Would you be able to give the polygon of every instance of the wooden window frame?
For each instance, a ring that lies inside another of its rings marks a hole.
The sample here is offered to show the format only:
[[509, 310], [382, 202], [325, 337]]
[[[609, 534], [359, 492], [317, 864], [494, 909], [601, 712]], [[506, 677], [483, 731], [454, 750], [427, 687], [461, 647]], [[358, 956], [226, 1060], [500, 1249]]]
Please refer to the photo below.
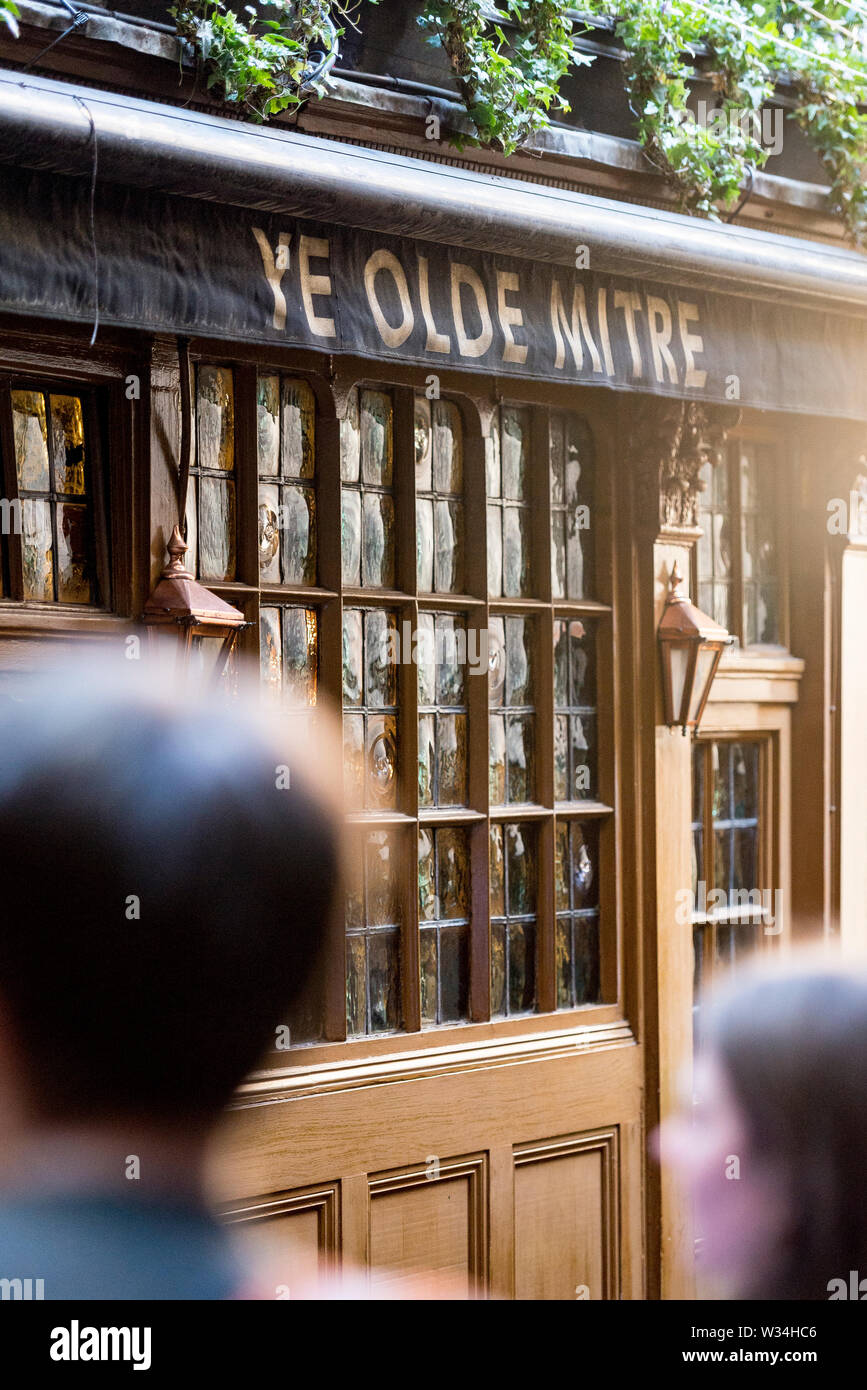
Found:
[[[613, 473], [605, 467], [594, 410], [573, 391], [554, 395], [527, 382], [504, 403], [529, 408], [532, 422], [531, 524], [531, 598], [491, 598], [487, 593], [487, 546], [471, 539], [486, 536], [487, 499], [484, 420], [504, 402], [491, 396], [492, 379], [443, 373], [441, 395], [457, 405], [464, 427], [465, 593], [418, 592], [416, 559], [415, 398], [425, 387], [417, 372], [397, 366], [372, 376], [370, 362], [346, 360], [337, 372], [331, 360], [309, 350], [271, 351], [195, 340], [190, 347], [190, 361], [234, 368], [237, 578], [232, 583], [208, 583], [211, 590], [243, 609], [250, 625], [241, 638], [241, 650], [258, 661], [260, 608], [304, 605], [319, 611], [319, 694], [342, 709], [341, 637], [344, 607], [394, 609], [399, 626], [406, 622], [416, 631], [419, 612], [463, 614], [469, 627], [485, 633], [490, 615], [536, 617], [537, 787], [548, 787], [547, 804], [488, 806], [488, 680], [467, 677], [469, 792], [467, 807], [418, 807], [418, 699], [416, 666], [402, 661], [398, 671], [399, 742], [396, 809], [346, 813], [347, 830], [397, 830], [402, 918], [402, 1030], [346, 1037], [344, 942], [336, 928], [332, 959], [326, 964], [324, 1038], [304, 1045], [266, 1058], [264, 1077], [293, 1066], [318, 1066], [341, 1056], [376, 1056], [491, 1038], [553, 1032], [616, 1024], [623, 1016], [617, 874], [619, 835], [616, 805], [613, 508]], [[258, 471], [256, 384], [259, 373], [304, 379], [316, 400], [316, 465], [314, 482], [318, 521], [317, 583], [312, 586], [258, 584]], [[339, 407], [348, 390], [387, 391], [394, 401], [395, 589], [343, 585], [339, 525], [341, 502]], [[465, 1022], [421, 1026], [417, 863], [418, 828], [463, 827], [468, 831], [471, 884], [469, 963], [469, 1017]], [[489, 828], [494, 822], [533, 821], [538, 825], [537, 1011], [490, 1018]], [[556, 1009], [554, 867], [555, 819], [592, 819], [598, 823], [600, 986], [602, 1002]], [[555, 412], [585, 416], [597, 452], [593, 549], [598, 597], [584, 600], [556, 599], [552, 596], [550, 478], [547, 420]], [[553, 618], [591, 620], [596, 634], [598, 801], [553, 803]]]
[[[149, 387], [149, 344], [140, 334], [104, 329], [96, 346], [90, 347], [87, 331], [38, 320], [4, 319], [0, 362], [0, 440], [4, 494], [11, 500], [18, 496], [10, 397], [13, 388], [81, 395], [86, 413], [85, 423], [91, 455], [91, 496], [97, 601], [91, 604], [24, 599], [20, 547], [4, 545], [4, 593], [0, 600], [0, 639], [16, 635], [27, 641], [40, 635], [75, 633], [97, 638], [113, 630], [125, 631], [141, 611], [149, 591], [149, 538], [136, 519], [148, 514], [148, 475], [146, 433]], [[126, 391], [131, 377], [135, 380], [134, 390]], [[26, 665], [30, 656], [21, 652]]]

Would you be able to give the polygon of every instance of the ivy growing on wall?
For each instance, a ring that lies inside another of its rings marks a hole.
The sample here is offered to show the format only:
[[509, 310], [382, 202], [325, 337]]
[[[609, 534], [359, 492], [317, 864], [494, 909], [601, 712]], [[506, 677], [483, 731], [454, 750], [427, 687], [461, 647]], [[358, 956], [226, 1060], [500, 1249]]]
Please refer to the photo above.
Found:
[[[612, 29], [625, 54], [623, 78], [645, 153], [671, 186], [681, 211], [712, 218], [723, 218], [751, 188], [754, 174], [770, 155], [761, 120], [770, 100], [785, 100], [788, 122], [796, 122], [821, 159], [830, 179], [830, 200], [855, 241], [867, 240], [867, 0], [629, 0], [583, 0], [579, 10], [561, 0], [428, 0], [419, 6], [418, 21], [430, 42], [444, 48], [472, 129], [452, 135], [457, 145], [473, 142], [509, 154], [529, 144], [556, 114], [570, 110], [560, 87], [566, 74], [594, 60], [576, 47], [576, 37], [596, 24]], [[357, 21], [364, 0], [260, 0], [236, 14], [223, 0], [179, 0], [174, 12], [179, 34], [194, 46], [209, 88], [260, 121], [325, 90], [323, 55], [330, 49], [339, 25]], [[705, 112], [696, 106], [696, 82], [706, 83]]]
[[14, 0], [0, 0], [0, 16], [14, 36], [17, 38], [19, 34], [19, 27], [18, 20], [20, 16], [20, 11]]
[[[482, 4], [477, 0], [433, 0], [423, 7], [419, 22], [434, 44], [441, 44], [449, 58], [463, 100], [475, 128], [477, 142], [510, 154], [547, 123], [551, 111], [569, 112], [570, 107], [559, 91], [559, 83], [571, 66], [588, 65], [593, 58], [577, 51], [572, 42], [572, 23], [563, 4], [552, 0], [506, 0], [505, 5]], [[502, 24], [511, 23], [515, 28], [507, 37]]]
[[361, 0], [333, 3], [328, 0], [257, 0], [256, 5], [245, 5], [239, 14], [222, 0], [182, 0], [170, 10], [181, 38], [191, 44], [205, 75], [205, 86], [258, 122], [301, 103], [307, 96], [324, 94], [323, 64], [342, 32], [341, 21], [354, 24]]

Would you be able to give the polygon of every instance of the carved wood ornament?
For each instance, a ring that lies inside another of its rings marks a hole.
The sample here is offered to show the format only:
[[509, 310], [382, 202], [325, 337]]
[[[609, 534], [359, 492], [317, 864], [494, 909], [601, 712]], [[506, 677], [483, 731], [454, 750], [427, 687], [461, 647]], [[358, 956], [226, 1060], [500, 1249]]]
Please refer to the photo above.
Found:
[[740, 413], [737, 407], [644, 397], [636, 403], [631, 439], [631, 454], [639, 467], [635, 477], [639, 524], [653, 518], [662, 533], [694, 532], [698, 525], [698, 499], [702, 486], [700, 475], [706, 463], [718, 464], [722, 458], [727, 432], [738, 423]]

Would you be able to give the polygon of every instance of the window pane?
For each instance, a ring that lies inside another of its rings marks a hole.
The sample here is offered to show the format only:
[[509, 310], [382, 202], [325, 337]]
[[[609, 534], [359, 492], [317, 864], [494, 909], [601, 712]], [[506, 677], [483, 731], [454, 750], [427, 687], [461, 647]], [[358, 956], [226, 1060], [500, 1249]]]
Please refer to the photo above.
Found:
[[585, 421], [574, 415], [554, 414], [550, 422], [551, 505], [552, 511], [552, 591], [555, 598], [579, 599], [591, 596], [594, 581], [592, 570], [592, 506], [593, 476], [592, 441]]
[[724, 460], [717, 464], [705, 463], [700, 475], [700, 483], [698, 519], [702, 532], [697, 551], [698, 599], [699, 606], [729, 631], [734, 629], [732, 550], [732, 518], [728, 480], [728, 463]]
[[401, 898], [398, 838], [393, 831], [377, 830], [357, 835], [347, 868], [346, 922], [347, 936], [346, 965], [346, 1007], [347, 1031], [350, 1036], [398, 1030], [401, 1025]]
[[197, 420], [197, 466], [203, 469], [229, 471], [234, 470], [234, 398], [232, 368], [201, 364], [198, 371]]
[[582, 621], [556, 619], [554, 625], [555, 757], [555, 800], [570, 801], [597, 797], [597, 735], [595, 635]]
[[601, 1001], [599, 919], [599, 864], [597, 827], [590, 823], [557, 821], [555, 833], [555, 900], [557, 915], [556, 944], [557, 1008], [571, 1008]]
[[81, 400], [75, 396], [51, 395], [50, 401], [52, 432], [52, 447], [55, 475], [55, 491], [67, 495], [83, 495], [85, 491], [84, 456], [84, 426]]
[[[93, 516], [89, 495], [88, 466], [83, 403], [79, 396], [61, 393], [46, 395], [38, 390], [12, 390], [13, 431], [19, 499], [9, 507], [14, 532], [21, 535], [24, 599], [79, 604], [91, 604], [97, 599], [93, 555]], [[4, 516], [4, 528], [10, 526]]]
[[499, 425], [494, 427], [497, 438], [487, 441], [488, 535], [488, 589], [492, 596], [516, 597], [529, 595], [531, 580], [530, 469], [531, 415], [526, 408], [503, 406], [500, 412]]
[[315, 398], [309, 385], [304, 381], [268, 375], [258, 378], [259, 532], [260, 577], [263, 584], [309, 585], [315, 583], [317, 570], [317, 521], [315, 479]]
[[535, 795], [535, 723], [534, 626], [532, 620], [508, 616], [489, 619], [489, 641], [491, 645], [489, 688], [489, 702], [491, 707], [489, 740], [490, 752], [489, 781], [492, 804], [511, 804], [534, 801]]
[[533, 1011], [536, 999], [536, 903], [537, 881], [536, 827], [526, 823], [509, 823], [504, 826], [492, 825], [490, 833], [491, 918], [491, 1016], [502, 1016]]
[[427, 1024], [454, 1022], [467, 1018], [468, 1010], [470, 892], [469, 887], [469, 856], [466, 832], [461, 828], [423, 829], [419, 830], [419, 900], [422, 1021]]
[[[196, 409], [196, 450], [187, 502], [188, 541], [192, 537], [188, 558], [201, 579], [213, 582], [228, 582], [236, 578], [236, 513], [234, 388], [232, 368], [201, 363], [197, 370]], [[273, 542], [267, 516], [265, 522], [270, 539], [260, 542], [267, 550]]]
[[395, 579], [395, 517], [392, 491], [393, 469], [393, 406], [389, 394], [370, 390], [353, 392], [345, 419], [341, 425], [341, 442], [343, 582], [348, 585], [375, 587], [393, 587]]
[[443, 400], [432, 402], [417, 394], [415, 406], [415, 434], [417, 506], [417, 576], [419, 592], [461, 592], [464, 586], [463, 428], [459, 410], [453, 403]]
[[466, 624], [463, 618], [448, 614], [421, 613], [416, 648], [418, 663], [419, 735], [419, 798], [422, 806], [451, 806], [467, 804], [468, 790], [466, 667], [468, 640]]
[[310, 710], [318, 703], [318, 615], [316, 611], [299, 607], [262, 607], [260, 615], [260, 663], [262, 678], [268, 693], [279, 699], [289, 708], [297, 711]]
[[397, 804], [397, 770], [398, 733], [396, 668], [394, 661], [397, 632], [396, 615], [391, 611], [346, 609], [343, 618], [343, 664], [344, 752], [346, 791], [352, 809], [394, 809]]
[[21, 503], [23, 550], [23, 582], [25, 599], [50, 601], [54, 599], [53, 571], [53, 548], [50, 503], [46, 500], [24, 498]]
[[45, 399], [41, 392], [31, 391], [12, 391], [12, 395], [13, 425], [18, 483], [20, 491], [47, 491], [50, 487]]
[[740, 483], [744, 624], [745, 642], [776, 644], [780, 639], [777, 592], [778, 578], [774, 484], [774, 456], [771, 448], [745, 440], [741, 445], [738, 462]]

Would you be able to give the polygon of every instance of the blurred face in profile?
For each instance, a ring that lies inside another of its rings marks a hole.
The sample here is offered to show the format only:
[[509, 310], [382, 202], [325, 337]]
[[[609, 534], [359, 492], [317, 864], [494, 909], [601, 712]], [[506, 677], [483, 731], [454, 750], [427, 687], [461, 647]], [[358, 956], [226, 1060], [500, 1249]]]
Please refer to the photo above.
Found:
[[784, 1209], [780, 1178], [769, 1161], [751, 1145], [746, 1119], [720, 1060], [711, 1051], [696, 1058], [693, 1080], [694, 1096], [684, 1098], [679, 1113], [663, 1123], [655, 1138], [655, 1149], [662, 1165], [673, 1171], [693, 1206], [696, 1235], [702, 1238], [701, 1268], [736, 1291], [753, 1282], [770, 1263], [783, 1229]]

